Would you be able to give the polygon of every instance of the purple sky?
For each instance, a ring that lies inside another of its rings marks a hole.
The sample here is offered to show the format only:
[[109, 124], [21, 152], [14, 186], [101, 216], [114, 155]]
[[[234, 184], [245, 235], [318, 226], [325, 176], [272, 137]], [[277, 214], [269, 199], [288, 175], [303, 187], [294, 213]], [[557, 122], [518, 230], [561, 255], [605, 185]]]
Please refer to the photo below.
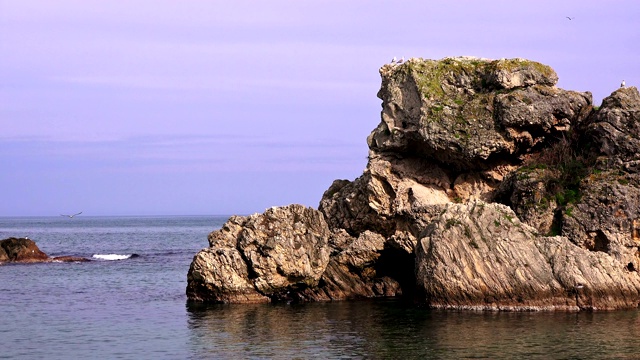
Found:
[[622, 79], [636, 87], [640, 80], [640, 1], [421, 1], [182, 1], [0, 0], [0, 216], [53, 215], [83, 211], [85, 215], [135, 215], [246, 214], [263, 211], [266, 207], [299, 203], [316, 208], [324, 190], [337, 178], [355, 179], [366, 167], [366, 137], [380, 121], [381, 101], [375, 97], [380, 85], [378, 68], [395, 56], [431, 58], [466, 55], [493, 58], [523, 57], [551, 65], [560, 76], [559, 88], [592, 92], [596, 105], [619, 86]]

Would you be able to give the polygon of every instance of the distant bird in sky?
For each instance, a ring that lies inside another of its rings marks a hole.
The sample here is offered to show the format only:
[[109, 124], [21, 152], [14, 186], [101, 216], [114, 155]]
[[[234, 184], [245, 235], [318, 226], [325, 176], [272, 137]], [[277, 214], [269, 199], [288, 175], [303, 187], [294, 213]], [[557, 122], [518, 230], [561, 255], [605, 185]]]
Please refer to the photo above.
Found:
[[68, 215], [70, 214], [61, 214], [61, 216], [65, 216], [69, 218], [72, 218], [78, 215], [82, 214], [82, 212], [77, 212], [79, 213], [72, 214]]
[[567, 16], [566, 18], [570, 20], [572, 20], [576, 17], [571, 17]]
[[625, 80], [622, 80], [621, 85], [621, 86], [619, 87], [624, 88], [626, 84], [625, 85]]

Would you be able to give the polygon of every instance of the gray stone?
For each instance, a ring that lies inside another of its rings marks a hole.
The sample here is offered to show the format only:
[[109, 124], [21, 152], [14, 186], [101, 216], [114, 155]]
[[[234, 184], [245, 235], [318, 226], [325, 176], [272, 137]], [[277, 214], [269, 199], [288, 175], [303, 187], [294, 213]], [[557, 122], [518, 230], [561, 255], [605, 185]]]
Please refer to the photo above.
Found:
[[627, 87], [618, 89], [608, 97], [604, 99], [601, 107], [595, 114], [587, 130], [587, 134], [598, 147], [599, 152], [611, 159], [617, 160], [618, 163], [631, 162], [640, 160], [640, 108], [640, 94], [636, 87]]

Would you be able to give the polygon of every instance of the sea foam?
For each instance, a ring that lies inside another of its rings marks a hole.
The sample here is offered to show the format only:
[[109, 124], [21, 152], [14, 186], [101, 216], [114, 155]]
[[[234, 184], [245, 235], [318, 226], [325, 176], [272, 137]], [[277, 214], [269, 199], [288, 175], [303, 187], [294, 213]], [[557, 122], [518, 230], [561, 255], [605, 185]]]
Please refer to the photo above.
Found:
[[92, 257], [97, 259], [106, 260], [122, 260], [130, 258], [134, 256], [136, 254], [128, 254], [124, 255], [118, 254], [96, 254], [92, 255]]

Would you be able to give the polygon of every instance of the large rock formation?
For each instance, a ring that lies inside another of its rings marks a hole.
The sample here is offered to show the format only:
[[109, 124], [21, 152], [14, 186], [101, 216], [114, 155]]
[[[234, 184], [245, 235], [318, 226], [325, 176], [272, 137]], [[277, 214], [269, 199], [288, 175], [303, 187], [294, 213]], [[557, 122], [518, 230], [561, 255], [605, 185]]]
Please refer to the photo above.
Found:
[[640, 301], [640, 251], [640, 177], [640, 127], [638, 120], [640, 97], [636, 88], [619, 89], [594, 110], [590, 94], [555, 88], [558, 77], [550, 67], [523, 59], [490, 60], [464, 57], [439, 60], [410, 59], [402, 65], [390, 64], [381, 67], [382, 85], [378, 95], [382, 100], [381, 121], [368, 138], [369, 161], [363, 175], [353, 181], [336, 180], [323, 195], [318, 210], [295, 205], [267, 210], [264, 214], [233, 218], [209, 236], [210, 246], [196, 255], [189, 271], [187, 293], [190, 300], [215, 302], [314, 301], [401, 295], [431, 306], [482, 309], [611, 309], [636, 307]]

